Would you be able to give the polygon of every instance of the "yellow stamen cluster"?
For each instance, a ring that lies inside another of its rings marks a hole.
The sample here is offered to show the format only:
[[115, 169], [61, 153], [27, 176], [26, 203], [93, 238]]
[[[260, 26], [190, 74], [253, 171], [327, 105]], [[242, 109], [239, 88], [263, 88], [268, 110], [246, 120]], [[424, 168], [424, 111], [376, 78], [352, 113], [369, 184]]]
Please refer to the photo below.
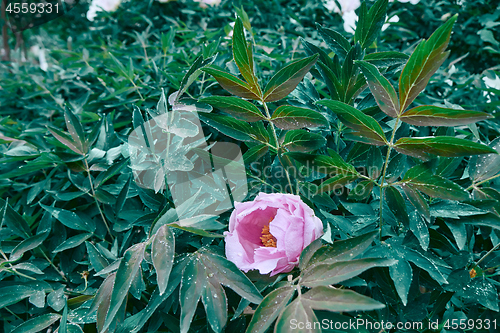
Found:
[[263, 246], [268, 247], [277, 247], [276, 243], [276, 239], [270, 232], [270, 230], [269, 225], [265, 225], [262, 229], [261, 233], [262, 235], [260, 238], [262, 242]]
[[475, 269], [473, 268], [472, 268], [469, 273], [471, 278], [475, 278], [477, 275], [477, 273]]

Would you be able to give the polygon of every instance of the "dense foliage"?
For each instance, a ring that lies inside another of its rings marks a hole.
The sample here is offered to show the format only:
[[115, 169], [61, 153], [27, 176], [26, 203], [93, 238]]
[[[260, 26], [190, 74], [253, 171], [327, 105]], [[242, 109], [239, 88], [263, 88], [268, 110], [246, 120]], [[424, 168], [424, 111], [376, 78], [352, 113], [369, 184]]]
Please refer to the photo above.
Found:
[[[65, 15], [10, 38], [11, 58], [0, 63], [0, 316], [4, 332], [36, 332], [49, 329], [60, 332], [234, 332], [299, 331], [297, 323], [365, 321], [360, 327], [325, 325], [322, 331], [383, 332], [372, 323], [412, 323], [404, 329], [385, 327], [390, 332], [498, 332], [500, 253], [500, 126], [495, 116], [500, 108], [500, 9], [495, 1], [424, 0], [415, 5], [384, 0], [366, 1], [356, 11], [359, 17], [355, 34], [345, 33], [341, 16], [326, 9], [322, 2], [312, 0], [228, 2], [204, 8], [191, 1], [148, 1], [124, 1], [114, 13], [100, 12], [92, 23], [85, 18], [89, 3], [82, 1]], [[322, 221], [325, 234], [302, 251], [298, 265], [292, 272], [271, 276], [252, 271], [244, 273], [225, 257], [225, 237], [233, 201], [251, 201], [261, 192], [298, 194]], [[214, 148], [222, 142], [232, 148], [217, 155]], [[181, 187], [182, 177], [191, 180], [191, 188]], [[239, 160], [230, 152], [235, 146], [243, 156]], [[397, 15], [400, 21], [384, 26], [388, 19]], [[227, 199], [213, 188], [231, 191]], [[226, 169], [219, 178], [213, 165]]]

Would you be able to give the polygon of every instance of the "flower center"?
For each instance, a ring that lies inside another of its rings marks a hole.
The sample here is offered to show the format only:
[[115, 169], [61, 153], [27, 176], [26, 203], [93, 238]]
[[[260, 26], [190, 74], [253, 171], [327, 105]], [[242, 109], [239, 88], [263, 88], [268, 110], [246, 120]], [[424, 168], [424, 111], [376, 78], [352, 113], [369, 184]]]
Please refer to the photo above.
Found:
[[[269, 224], [263, 227], [261, 232], [262, 236], [260, 238], [262, 242], [263, 246], [268, 247], [277, 247], [276, 243], [276, 239], [270, 232]], [[272, 220], [271, 218], [270, 223]]]

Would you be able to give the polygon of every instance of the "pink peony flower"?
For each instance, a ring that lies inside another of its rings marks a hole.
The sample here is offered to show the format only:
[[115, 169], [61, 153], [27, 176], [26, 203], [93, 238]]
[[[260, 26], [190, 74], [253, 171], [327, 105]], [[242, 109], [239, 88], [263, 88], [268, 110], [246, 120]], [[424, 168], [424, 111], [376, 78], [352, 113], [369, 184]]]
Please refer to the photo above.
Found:
[[254, 201], [241, 203], [235, 202], [235, 208], [230, 217], [229, 224], [229, 231], [224, 233], [226, 244], [226, 257], [242, 270], [246, 272], [257, 268], [262, 275], [271, 272], [271, 276], [283, 272], [290, 272], [298, 263], [300, 254], [304, 248], [323, 234], [323, 226], [321, 220], [315, 216], [313, 210], [302, 201], [299, 196], [288, 194], [272, 194], [260, 193]]

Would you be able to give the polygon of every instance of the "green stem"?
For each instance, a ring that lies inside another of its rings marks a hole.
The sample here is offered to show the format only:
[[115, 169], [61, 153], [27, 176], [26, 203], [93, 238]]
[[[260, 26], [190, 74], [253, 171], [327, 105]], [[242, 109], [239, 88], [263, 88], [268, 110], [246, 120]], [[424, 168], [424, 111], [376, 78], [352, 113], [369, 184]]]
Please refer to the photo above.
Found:
[[266, 115], [266, 120], [269, 122], [269, 126], [271, 126], [272, 132], [276, 143], [276, 147], [278, 159], [280, 162], [285, 171], [286, 176], [290, 187], [290, 191], [291, 191], [293, 195], [293, 188], [290, 177], [289, 173], [282, 160], [280, 154], [280, 146], [277, 135], [274, 125], [271, 121], [271, 116], [268, 108], [266, 103], [262, 100], [260, 101], [262, 102]]
[[380, 184], [379, 183], [380, 191], [380, 205], [379, 212], [380, 216], [379, 229], [379, 238], [382, 239], [383, 216], [383, 202], [384, 188], [385, 188], [384, 184], [388, 165], [391, 151], [392, 151], [393, 144], [395, 136], [395, 134], [397, 130], [399, 122], [399, 117], [397, 117], [395, 122], [394, 127], [388, 147], [386, 158], [384, 165], [383, 172]]
[[477, 183], [474, 183], [467, 188], [466, 190], [470, 190], [477, 186], [494, 179], [500, 177], [500, 174], [493, 176]]
[[95, 191], [90, 173], [89, 164], [88, 166], [87, 158], [85, 158], [84, 161], [88, 177], [90, 184], [92, 195], [96, 204], [102, 219], [106, 227], [107, 231], [113, 241], [114, 239], [113, 235], [112, 235], [108, 224], [104, 215], [102, 211], [99, 203], [96, 197]]
[[487, 257], [492, 253], [499, 248], [500, 248], [500, 243], [498, 244], [489, 251], [474, 265], [473, 268], [474, 269]]

